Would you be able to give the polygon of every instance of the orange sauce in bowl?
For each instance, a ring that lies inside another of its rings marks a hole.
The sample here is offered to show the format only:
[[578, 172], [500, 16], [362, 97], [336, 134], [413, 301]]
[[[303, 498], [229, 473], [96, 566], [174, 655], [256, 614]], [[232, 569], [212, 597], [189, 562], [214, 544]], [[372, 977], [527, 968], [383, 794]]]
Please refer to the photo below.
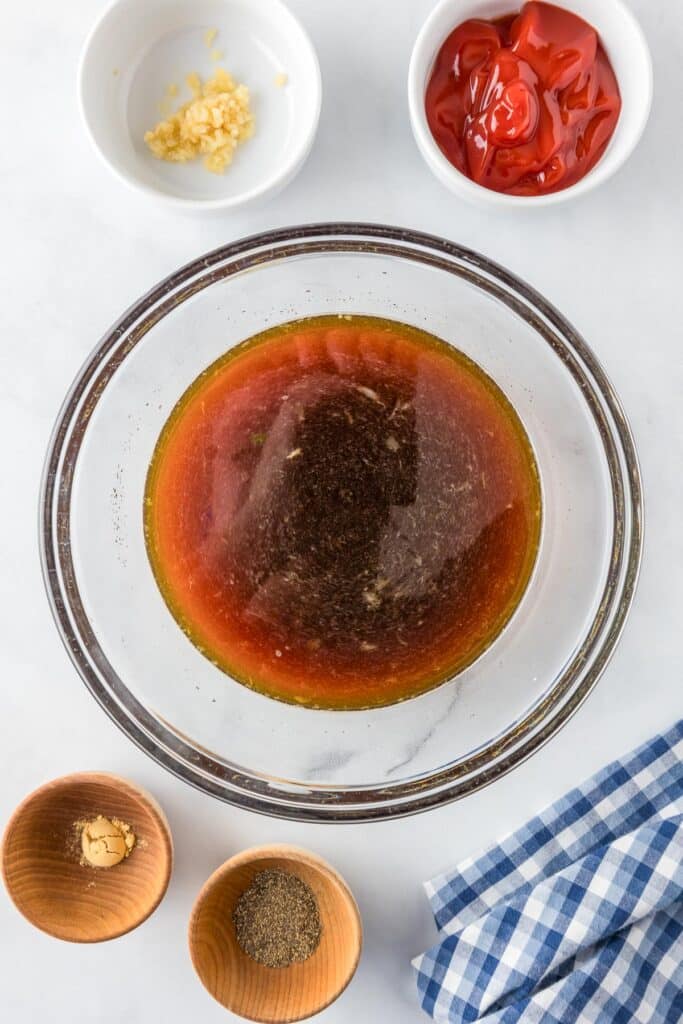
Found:
[[469, 358], [425, 331], [380, 318], [327, 316], [294, 322], [267, 331], [234, 348], [203, 372], [182, 396], [163, 429], [152, 458], [145, 492], [144, 525], [148, 554], [159, 589], [177, 622], [200, 651], [236, 680], [271, 697], [318, 708], [356, 709], [393, 703], [431, 689], [471, 664], [498, 636], [514, 612], [530, 579], [538, 548], [541, 522], [540, 484], [534, 455], [519, 417], [495, 383]]

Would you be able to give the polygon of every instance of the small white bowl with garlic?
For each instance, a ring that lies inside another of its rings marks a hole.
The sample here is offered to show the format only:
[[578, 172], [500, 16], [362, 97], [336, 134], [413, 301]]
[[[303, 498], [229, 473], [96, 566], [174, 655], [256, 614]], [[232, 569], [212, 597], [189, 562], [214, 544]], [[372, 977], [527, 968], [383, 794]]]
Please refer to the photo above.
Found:
[[[231, 210], [273, 195], [293, 178], [308, 156], [316, 133], [321, 105], [321, 77], [316, 53], [303, 27], [280, 0], [125, 0], [117, 0], [102, 15], [90, 33], [83, 50], [78, 77], [80, 105], [86, 129], [100, 157], [120, 181], [171, 206], [190, 211]], [[187, 75], [197, 75], [201, 83], [209, 82], [220, 68], [247, 87], [254, 132], [236, 147], [233, 158], [222, 174], [208, 171], [201, 156], [186, 162], [169, 162], [154, 156], [144, 136], [194, 97]]]

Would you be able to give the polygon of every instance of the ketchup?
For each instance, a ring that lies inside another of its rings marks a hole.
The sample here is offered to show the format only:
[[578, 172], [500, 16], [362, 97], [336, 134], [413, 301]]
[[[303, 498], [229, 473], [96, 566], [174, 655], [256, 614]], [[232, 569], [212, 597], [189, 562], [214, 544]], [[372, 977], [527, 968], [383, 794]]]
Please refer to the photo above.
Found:
[[485, 188], [514, 195], [537, 195], [565, 189], [585, 176], [600, 159], [614, 131], [622, 106], [616, 77], [596, 31], [575, 14], [555, 6], [533, 0], [524, 4], [520, 12], [491, 22], [471, 19], [458, 26], [441, 46], [426, 92], [426, 113], [431, 132], [445, 156], [461, 172]]

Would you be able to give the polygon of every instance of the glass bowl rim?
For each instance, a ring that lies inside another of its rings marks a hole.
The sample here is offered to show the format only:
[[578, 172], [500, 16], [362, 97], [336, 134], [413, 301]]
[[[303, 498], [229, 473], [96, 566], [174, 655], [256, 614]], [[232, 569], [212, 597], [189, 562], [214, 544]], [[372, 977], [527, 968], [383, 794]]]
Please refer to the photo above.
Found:
[[[463, 797], [501, 777], [541, 747], [571, 717], [596, 684], [616, 647], [632, 602], [639, 573], [643, 542], [642, 484], [633, 436], [621, 404], [597, 357], [573, 326], [532, 287], [493, 261], [468, 248], [427, 233], [380, 224], [338, 222], [303, 225], [259, 233], [222, 246], [180, 267], [139, 299], [107, 331], [84, 362], [63, 402], [48, 446], [41, 485], [39, 534], [41, 565], [50, 608], [65, 647], [83, 681], [107, 714], [135, 744], [169, 771], [200, 790], [226, 802], [272, 816], [320, 822], [372, 821], [408, 815]], [[612, 549], [603, 594], [585, 640], [543, 696], [499, 736], [457, 762], [417, 778], [371, 787], [298, 784], [271, 779], [219, 763], [147, 710], [118, 677], [99, 646], [81, 602], [70, 547], [70, 500], [74, 469], [91, 414], [111, 375], [158, 319], [203, 288], [246, 269], [297, 256], [347, 252], [407, 259], [453, 273], [504, 302], [548, 343], [578, 383], [598, 427], [610, 473], [613, 519]]]

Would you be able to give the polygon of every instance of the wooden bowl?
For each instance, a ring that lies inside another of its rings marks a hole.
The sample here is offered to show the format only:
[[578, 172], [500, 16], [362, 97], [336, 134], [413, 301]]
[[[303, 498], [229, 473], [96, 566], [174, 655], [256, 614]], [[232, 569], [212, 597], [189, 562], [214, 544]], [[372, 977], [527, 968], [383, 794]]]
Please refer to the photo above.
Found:
[[[96, 942], [112, 939], [133, 930], [153, 913], [166, 892], [172, 868], [172, 840], [165, 816], [152, 797], [129, 781], [108, 773], [84, 772], [65, 776], [43, 785], [27, 797], [14, 812], [5, 831], [1, 854], [3, 879], [16, 908], [37, 928], [55, 937], [72, 942]], [[117, 818], [131, 825], [138, 841], [126, 861], [110, 868], [96, 868], [83, 864], [78, 821], [89, 820], [99, 815]]]
[[[275, 1024], [298, 1021], [316, 1014], [335, 1000], [349, 983], [358, 965], [362, 943], [362, 926], [356, 902], [343, 879], [326, 862], [309, 852], [290, 846], [263, 846], [244, 851], [226, 862], [208, 879], [198, 896], [192, 912], [189, 928], [190, 953], [196, 971], [205, 988], [225, 1008], [250, 1020]], [[235, 903], [257, 873], [268, 869], [279, 869], [296, 875], [311, 887], [318, 902], [322, 931], [319, 945], [308, 960], [282, 968], [271, 968], [258, 963], [242, 951], [237, 942], [232, 920]]]

